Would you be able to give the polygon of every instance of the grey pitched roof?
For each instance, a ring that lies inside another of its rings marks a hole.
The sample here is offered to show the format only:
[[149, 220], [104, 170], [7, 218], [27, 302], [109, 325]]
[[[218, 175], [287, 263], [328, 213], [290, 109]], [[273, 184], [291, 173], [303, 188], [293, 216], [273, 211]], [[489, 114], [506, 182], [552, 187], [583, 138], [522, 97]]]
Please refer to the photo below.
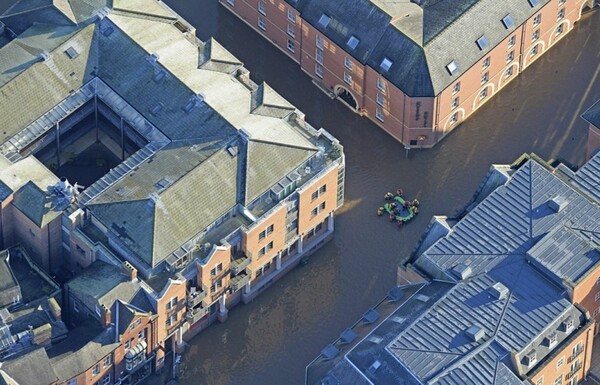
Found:
[[18, 190], [16, 191], [12, 202], [13, 206], [20, 211], [39, 227], [42, 228], [54, 219], [61, 215], [62, 211], [58, 209], [56, 199], [48, 192], [46, 192], [39, 188], [35, 183], [30, 181]]
[[93, 263], [75, 278], [67, 283], [70, 292], [74, 295], [80, 298], [87, 297], [93, 299], [110, 310], [117, 300], [132, 304], [141, 309], [151, 311], [152, 308], [142, 288], [139, 280], [132, 281], [122, 274], [120, 268], [98, 260]]
[[[519, 0], [498, 1], [494, 0], [424, 0], [417, 5], [409, 1], [355, 0], [334, 1], [330, 0], [300, 0], [295, 5], [305, 20], [362, 63], [368, 64], [408, 95], [415, 97], [435, 96], [455, 81], [458, 77], [482, 58], [494, 47], [506, 38], [512, 31], [538, 11], [548, 0], [540, 1], [540, 5], [532, 8], [527, 1]], [[348, 49], [346, 42], [351, 35], [357, 36], [361, 41], [355, 50]], [[513, 17], [515, 25], [506, 30], [501, 21], [508, 13]], [[488, 49], [480, 50], [475, 41], [483, 35], [489, 40]], [[458, 62], [458, 71], [451, 76], [445, 68], [452, 61]], [[379, 65], [386, 56], [393, 64], [389, 71], [382, 70]], [[318, 22], [323, 14], [330, 16], [331, 20], [326, 28]]]
[[121, 343], [115, 342], [113, 326], [104, 330], [86, 325], [77, 328], [70, 332], [66, 340], [54, 346], [48, 350], [48, 354], [49, 360], [60, 382], [64, 382], [89, 369], [107, 355], [116, 349]]
[[8, 290], [18, 287], [18, 283], [13, 273], [9, 263], [9, 250], [4, 250], [0, 252], [0, 306], [4, 306], [6, 304], [10, 304], [14, 300], [12, 291]]
[[600, 152], [599, 152], [594, 156], [575, 173], [575, 177], [573, 183], [597, 202], [600, 202]]
[[55, 383], [58, 379], [44, 348], [41, 347], [27, 352], [16, 357], [3, 361], [2, 366], [2, 370], [6, 373], [19, 384], [36, 385], [49, 385]]
[[9, 196], [13, 193], [13, 190], [1, 180], [0, 181], [0, 202], [3, 201]]
[[597, 101], [580, 116], [591, 124], [599, 128], [600, 130], [600, 100]]

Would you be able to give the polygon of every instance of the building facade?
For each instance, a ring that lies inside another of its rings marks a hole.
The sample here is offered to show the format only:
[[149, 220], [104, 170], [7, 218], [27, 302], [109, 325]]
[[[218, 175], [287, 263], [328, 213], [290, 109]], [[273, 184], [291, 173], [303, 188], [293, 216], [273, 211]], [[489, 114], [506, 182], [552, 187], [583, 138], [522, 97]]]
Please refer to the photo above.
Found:
[[345, 103], [356, 112], [369, 118], [397, 140], [409, 146], [432, 147], [569, 32], [580, 18], [583, 9], [598, 4], [593, 0], [560, 0], [538, 1], [518, 0], [499, 3], [492, 1], [464, 1], [458, 2], [420, 1], [390, 2], [375, 0], [324, 1], [320, 0], [219, 0], [223, 5], [299, 64], [321, 89]]

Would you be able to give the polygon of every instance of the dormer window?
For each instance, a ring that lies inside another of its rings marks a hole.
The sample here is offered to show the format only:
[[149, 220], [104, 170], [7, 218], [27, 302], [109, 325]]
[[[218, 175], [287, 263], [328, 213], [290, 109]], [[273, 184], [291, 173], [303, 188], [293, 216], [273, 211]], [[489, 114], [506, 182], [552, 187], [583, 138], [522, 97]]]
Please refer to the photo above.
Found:
[[380, 65], [380, 68], [384, 71], [389, 71], [393, 63], [389, 58], [385, 57], [382, 61]]
[[476, 42], [480, 50], [484, 50], [485, 49], [489, 46], [489, 42], [487, 38], [483, 35], [476, 41]]
[[352, 49], [356, 49], [357, 46], [360, 40], [353, 35], [348, 39], [347, 44], [347, 46]]
[[323, 13], [318, 22], [318, 24], [324, 28], [326, 28], [329, 23], [331, 20], [331, 18], [325, 14], [324, 15]]
[[553, 348], [557, 343], [557, 333], [553, 333], [549, 335], [548, 335], [545, 340], [546, 344], [549, 348]]
[[531, 368], [537, 361], [537, 355], [535, 349], [528, 354], [526, 356], [524, 359], [524, 364], [529, 368]]
[[455, 75], [458, 71], [458, 64], [453, 59], [453, 61], [449, 63], [446, 67], [446, 68], [450, 75]]
[[563, 321], [563, 324], [562, 324], [564, 332], [568, 334], [569, 333], [573, 330], [574, 326], [574, 322], [573, 318], [570, 317]]
[[506, 29], [508, 29], [514, 26], [514, 20], [510, 14], [508, 15], [506, 15], [502, 20], [502, 22]]

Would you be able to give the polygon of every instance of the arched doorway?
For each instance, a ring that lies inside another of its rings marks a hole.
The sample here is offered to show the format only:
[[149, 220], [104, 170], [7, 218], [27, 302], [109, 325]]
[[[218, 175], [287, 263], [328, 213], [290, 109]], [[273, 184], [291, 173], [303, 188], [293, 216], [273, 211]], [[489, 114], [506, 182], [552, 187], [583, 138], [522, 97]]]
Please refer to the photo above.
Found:
[[350, 108], [355, 111], [358, 111], [358, 103], [354, 96], [349, 90], [342, 86], [338, 85], [334, 87], [335, 96]]

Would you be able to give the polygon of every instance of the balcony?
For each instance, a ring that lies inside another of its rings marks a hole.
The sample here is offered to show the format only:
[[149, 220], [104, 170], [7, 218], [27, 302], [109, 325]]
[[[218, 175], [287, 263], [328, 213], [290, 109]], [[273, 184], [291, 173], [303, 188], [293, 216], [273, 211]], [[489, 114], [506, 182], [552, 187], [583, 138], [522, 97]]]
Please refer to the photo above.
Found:
[[245, 286], [250, 280], [250, 275], [245, 272], [242, 273], [236, 276], [231, 279], [230, 285], [234, 293], [235, 292], [239, 290]]
[[231, 262], [231, 267], [230, 265], [231, 272], [235, 275], [237, 275], [242, 272], [248, 267], [250, 263], [250, 259], [246, 256], [242, 256], [241, 258], [236, 259]]
[[197, 287], [192, 287], [188, 292], [187, 299], [186, 303], [188, 308], [189, 309], [193, 308], [200, 304], [206, 297], [207, 295], [207, 291], [205, 287], [204, 286], [199, 288]]
[[206, 316], [209, 312], [209, 308], [200, 306], [198, 307], [197, 307], [187, 311], [186, 315], [186, 319], [189, 323], [193, 325], [194, 324]]

